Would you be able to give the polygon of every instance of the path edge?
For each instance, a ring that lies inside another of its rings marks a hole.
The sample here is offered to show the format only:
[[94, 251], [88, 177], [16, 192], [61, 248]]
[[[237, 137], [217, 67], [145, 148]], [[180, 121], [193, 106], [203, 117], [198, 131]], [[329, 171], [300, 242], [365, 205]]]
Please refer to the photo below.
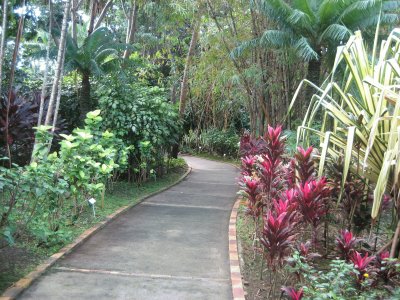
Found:
[[138, 199], [138, 201], [132, 204], [126, 205], [120, 208], [113, 213], [107, 216], [104, 221], [98, 223], [92, 227], [86, 230], [77, 238], [71, 243], [62, 248], [59, 252], [55, 253], [38, 266], [34, 270], [24, 277], [20, 279], [4, 291], [2, 295], [0, 295], [0, 300], [14, 300], [24, 291], [32, 285], [37, 279], [60, 259], [71, 252], [79, 246], [98, 231], [104, 227], [113, 220], [133, 207], [141, 203], [145, 200], [169, 189], [183, 181], [192, 171], [192, 167], [186, 162], [188, 168], [184, 174], [177, 180], [171, 184], [157, 191], [151, 193]]
[[232, 289], [233, 300], [245, 300], [245, 295], [243, 285], [239, 259], [238, 248], [237, 232], [236, 227], [238, 211], [241, 201], [240, 196], [236, 201], [232, 209], [229, 224], [229, 252], [230, 266], [230, 270]]

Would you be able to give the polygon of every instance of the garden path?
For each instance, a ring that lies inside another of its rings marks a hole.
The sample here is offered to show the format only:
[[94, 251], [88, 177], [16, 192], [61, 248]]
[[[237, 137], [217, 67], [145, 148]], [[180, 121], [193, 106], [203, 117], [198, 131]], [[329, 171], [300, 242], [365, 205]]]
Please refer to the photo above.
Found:
[[124, 213], [95, 234], [78, 248], [55, 265], [21, 295], [19, 299], [97, 299], [175, 299], [232, 299], [229, 265], [228, 240], [228, 228], [230, 212], [234, 203], [237, 189], [235, 182], [237, 171], [233, 166], [226, 164], [193, 157], [184, 157], [193, 168], [191, 174], [183, 181], [170, 189], [148, 199]]

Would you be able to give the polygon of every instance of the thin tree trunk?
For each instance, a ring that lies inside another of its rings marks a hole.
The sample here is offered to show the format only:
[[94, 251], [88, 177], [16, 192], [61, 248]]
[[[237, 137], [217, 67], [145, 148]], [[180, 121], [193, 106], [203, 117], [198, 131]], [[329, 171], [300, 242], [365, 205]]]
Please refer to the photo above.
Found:
[[53, 1], [49, 0], [49, 36], [47, 44], [46, 55], [45, 67], [44, 72], [44, 77], [41, 92], [40, 101], [39, 114], [37, 124], [37, 126], [40, 126], [42, 122], [44, 107], [44, 102], [46, 94], [47, 85], [48, 77], [49, 62], [51, 43], [51, 35], [53, 24], [53, 11], [52, 2]]
[[[134, 0], [132, 4], [132, 8], [130, 13], [130, 17], [128, 21], [128, 27], [126, 39], [126, 44], [131, 45], [134, 41], [136, 30], [136, 24], [138, 12], [138, 7], [137, 2], [138, 1]], [[131, 51], [130, 49], [126, 49], [124, 52], [123, 58], [126, 59], [130, 57]]]
[[96, 15], [97, 1], [98, 0], [91, 0], [91, 5], [90, 18], [88, 30], [88, 37], [93, 31], [94, 27], [94, 23]]
[[[56, 107], [55, 108], [53, 120], [52, 129], [52, 133], [54, 133], [56, 128], [56, 126], [58, 119], [58, 114], [60, 105], [62, 88], [62, 80], [60, 80], [57, 93]], [[65, 57], [64, 55], [62, 62], [61, 67], [63, 69], [64, 69]], [[51, 147], [51, 144], [48, 146]]]
[[99, 17], [94, 26], [94, 30], [95, 30], [100, 27], [101, 24], [108, 11], [113, 5], [113, 0], [109, 0], [104, 7]]
[[2, 28], [2, 32], [0, 46], [0, 98], [2, 95], [2, 76], [4, 57], [5, 48], [5, 44], [7, 29], [7, 16], [8, 0], [3, 0], [3, 13]]
[[[77, 16], [78, 4], [78, 0], [72, 0], [71, 18], [72, 36], [73, 41], [76, 43], [77, 43]], [[50, 1], [51, 3], [51, 0]]]
[[[23, 30], [24, 22], [25, 15], [21, 15], [19, 20], [17, 34], [16, 36], [14, 50], [12, 60], [10, 73], [9, 78], [10, 78], [8, 94], [6, 113], [5, 124], [5, 137], [8, 159], [9, 157], [9, 165], [11, 169], [12, 164], [12, 160], [9, 139], [9, 117], [11, 101], [12, 96], [13, 92], [14, 77], [15, 77], [16, 62], [18, 54], [20, 42]], [[22, 2], [22, 7], [25, 6], [25, 1]]]
[[57, 92], [59, 87], [59, 84], [63, 77], [62, 72], [62, 68], [63, 62], [65, 55], [65, 49], [66, 41], [68, 26], [68, 17], [71, 6], [71, 0], [68, 0], [65, 5], [62, 24], [61, 34], [57, 58], [57, 65], [54, 79], [50, 98], [46, 117], [45, 121], [45, 125], [49, 125], [51, 121], [53, 114], [53, 108], [56, 101]]
[[195, 18], [193, 26], [193, 30], [190, 44], [189, 49], [186, 60], [183, 77], [181, 85], [180, 101], [179, 110], [180, 117], [183, 118], [186, 106], [188, 92], [188, 88], [189, 70], [191, 66], [198, 38], [199, 32], [200, 22], [196, 19]]

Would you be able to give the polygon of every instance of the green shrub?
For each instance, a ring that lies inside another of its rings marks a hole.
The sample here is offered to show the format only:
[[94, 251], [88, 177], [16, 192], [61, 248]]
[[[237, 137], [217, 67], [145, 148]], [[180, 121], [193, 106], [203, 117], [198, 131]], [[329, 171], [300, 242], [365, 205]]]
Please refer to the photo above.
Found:
[[130, 169], [134, 171], [139, 181], [145, 180], [148, 175], [155, 172], [158, 173], [162, 172], [164, 157], [170, 150], [171, 146], [178, 141], [181, 128], [178, 115], [177, 110], [173, 105], [167, 102], [164, 90], [158, 87], [151, 87], [139, 82], [131, 83], [125, 81], [114, 76], [109, 76], [101, 81], [96, 92], [102, 112], [103, 119], [102, 126], [107, 129], [113, 132], [129, 146], [134, 146], [135, 150], [131, 153], [130, 160]]
[[0, 200], [1, 208], [0, 231], [9, 243], [13, 243], [13, 233], [20, 228], [33, 235], [40, 243], [49, 246], [65, 241], [69, 235], [67, 231], [61, 229], [67, 223], [74, 222], [87, 205], [87, 200], [92, 197], [99, 198], [104, 190], [106, 181], [112, 176], [113, 171], [126, 167], [129, 148], [125, 147], [121, 141], [108, 131], [102, 132], [100, 126], [102, 119], [98, 110], [87, 114], [86, 125], [83, 129], [76, 128], [71, 135], [63, 135], [59, 152], [48, 154], [50, 138], [49, 127], [42, 126], [37, 129], [36, 139], [37, 143], [32, 156], [32, 162], [24, 167], [14, 166], [10, 169], [0, 168]]

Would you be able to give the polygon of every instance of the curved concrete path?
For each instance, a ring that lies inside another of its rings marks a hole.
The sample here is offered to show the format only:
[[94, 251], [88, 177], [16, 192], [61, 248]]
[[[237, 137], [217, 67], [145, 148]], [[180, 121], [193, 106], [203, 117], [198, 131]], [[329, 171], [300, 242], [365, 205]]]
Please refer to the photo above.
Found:
[[21, 295], [19, 299], [67, 299], [89, 299], [93, 300], [108, 299], [174, 299], [232, 299], [229, 265], [228, 242], [228, 229], [230, 212], [236, 197], [235, 179], [238, 175], [236, 169], [230, 165], [192, 157], [184, 157], [193, 168], [191, 173], [184, 181], [168, 190], [150, 198], [121, 215], [93, 236], [76, 250], [61, 260]]

